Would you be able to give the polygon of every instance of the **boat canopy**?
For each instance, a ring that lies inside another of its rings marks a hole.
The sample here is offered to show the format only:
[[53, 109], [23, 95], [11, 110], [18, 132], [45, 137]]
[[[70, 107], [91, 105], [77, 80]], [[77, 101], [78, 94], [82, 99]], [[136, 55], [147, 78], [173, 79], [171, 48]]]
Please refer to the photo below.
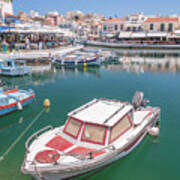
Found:
[[113, 126], [122, 118], [128, 113], [133, 110], [133, 106], [129, 104], [125, 104], [120, 102], [121, 101], [114, 101], [106, 99], [94, 99], [94, 100], [69, 113], [68, 116], [79, 120], [84, 122], [102, 125], [111, 127]]

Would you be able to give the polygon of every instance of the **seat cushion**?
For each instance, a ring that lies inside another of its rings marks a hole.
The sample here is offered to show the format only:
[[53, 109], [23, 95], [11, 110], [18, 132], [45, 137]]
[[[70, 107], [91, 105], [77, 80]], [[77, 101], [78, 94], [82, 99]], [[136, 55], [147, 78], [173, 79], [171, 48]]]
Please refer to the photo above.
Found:
[[49, 141], [46, 145], [46, 147], [48, 147], [61, 151], [63, 151], [71, 147], [72, 145], [73, 147], [73, 144], [61, 136], [59, 135], [55, 137]]

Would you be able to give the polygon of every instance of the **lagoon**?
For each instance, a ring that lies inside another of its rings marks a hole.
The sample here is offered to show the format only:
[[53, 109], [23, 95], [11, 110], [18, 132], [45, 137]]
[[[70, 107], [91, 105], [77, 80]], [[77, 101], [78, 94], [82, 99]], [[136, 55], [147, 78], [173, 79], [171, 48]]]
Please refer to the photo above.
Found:
[[[25, 150], [24, 143], [31, 134], [48, 125], [58, 126], [63, 125], [67, 117], [67, 113], [77, 107], [95, 98], [99, 98], [103, 97], [107, 98], [118, 99], [124, 101], [131, 101], [133, 94], [138, 90], [143, 91], [146, 98], [150, 99], [150, 104], [154, 106], [159, 106], [162, 110], [161, 114], [160, 135], [158, 138], [146, 137], [140, 145], [130, 154], [126, 157], [116, 162], [111, 165], [96, 172], [90, 173], [74, 179], [107, 180], [111, 179], [116, 180], [161, 180], [159, 179], [167, 180], [171, 179], [180, 180], [179, 166], [180, 158], [179, 154], [180, 144], [179, 138], [180, 136], [179, 126], [180, 128], [180, 114], [179, 110], [180, 104], [180, 69], [177, 63], [180, 58], [176, 55], [169, 56], [165, 55], [161, 57], [163, 63], [139, 64], [141, 63], [125, 64], [107, 64], [99, 68], [69, 69], [53, 69], [48, 71], [32, 74], [32, 76], [26, 76], [22, 78], [2, 78], [8, 88], [15, 85], [21, 88], [31, 88], [36, 92], [36, 97], [35, 101], [21, 112], [16, 112], [0, 119], [0, 157], [7, 149], [19, 136], [43, 108], [43, 102], [45, 98], [49, 98], [51, 102], [51, 106], [49, 112], [44, 112], [36, 122], [24, 135], [2, 161], [0, 161], [0, 180], [30, 180], [33, 178], [28, 175], [22, 175], [20, 172], [20, 167], [24, 157]], [[175, 64], [165, 64], [169, 58]], [[158, 57], [150, 57], [155, 63]], [[120, 53], [120, 57], [129, 55]], [[136, 59], [141, 58], [138, 55]], [[134, 54], [131, 58], [135, 56]]]

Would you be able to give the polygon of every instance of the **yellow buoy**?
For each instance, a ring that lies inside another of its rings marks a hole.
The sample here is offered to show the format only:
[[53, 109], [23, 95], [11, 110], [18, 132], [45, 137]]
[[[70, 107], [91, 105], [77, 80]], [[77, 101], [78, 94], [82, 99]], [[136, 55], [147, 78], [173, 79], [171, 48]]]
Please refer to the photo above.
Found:
[[87, 63], [85, 61], [83, 64], [84, 67], [87, 67]]
[[49, 99], [45, 99], [43, 104], [45, 108], [49, 108], [50, 106], [50, 100]]
[[56, 68], [55, 69], [54, 67], [53, 72], [56, 73]]

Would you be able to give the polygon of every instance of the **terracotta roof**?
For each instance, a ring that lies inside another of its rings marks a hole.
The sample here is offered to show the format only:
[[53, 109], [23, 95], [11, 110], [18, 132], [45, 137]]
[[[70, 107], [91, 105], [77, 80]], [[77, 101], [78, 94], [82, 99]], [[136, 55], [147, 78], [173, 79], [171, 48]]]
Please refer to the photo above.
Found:
[[5, 16], [7, 17], [11, 17], [18, 18], [18, 16], [16, 15], [11, 14], [7, 12], [5, 12]]
[[150, 17], [152, 18], [146, 18], [148, 19], [144, 22], [179, 22], [179, 21], [178, 17]]
[[114, 22], [124, 22], [126, 20], [122, 18], [111, 18], [109, 19], [108, 19], [104, 22], [111, 22], [109, 23]]

